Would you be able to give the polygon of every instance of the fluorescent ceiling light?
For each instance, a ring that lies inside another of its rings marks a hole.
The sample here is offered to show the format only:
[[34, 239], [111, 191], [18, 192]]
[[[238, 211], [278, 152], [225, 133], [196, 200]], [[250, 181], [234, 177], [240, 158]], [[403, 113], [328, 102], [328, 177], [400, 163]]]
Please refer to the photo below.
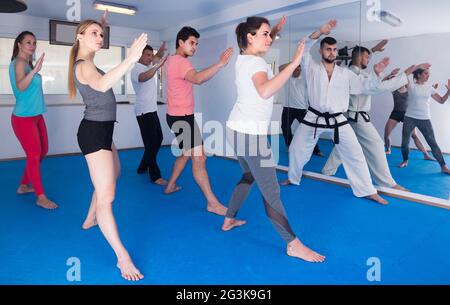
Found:
[[375, 11], [374, 14], [378, 16], [380, 19], [382, 21], [392, 26], [397, 27], [403, 24], [401, 19], [386, 11], [382, 10], [380, 11]]
[[109, 12], [116, 13], [131, 15], [135, 15], [137, 11], [136, 7], [121, 4], [111, 3], [113, 2], [98, 1], [94, 1], [93, 4], [94, 8], [98, 10], [103, 10], [103, 11], [107, 9]]

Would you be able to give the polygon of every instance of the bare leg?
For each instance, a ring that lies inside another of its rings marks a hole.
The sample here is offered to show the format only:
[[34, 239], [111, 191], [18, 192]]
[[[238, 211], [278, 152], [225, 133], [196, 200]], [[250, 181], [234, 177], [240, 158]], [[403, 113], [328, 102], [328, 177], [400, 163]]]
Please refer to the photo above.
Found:
[[198, 146], [190, 150], [192, 151], [192, 169], [194, 178], [197, 183], [202, 191], [207, 201], [207, 208], [208, 212], [214, 213], [220, 215], [226, 215], [226, 207], [221, 204], [214, 194], [211, 188], [209, 179], [208, 174], [206, 168], [206, 157], [203, 150], [203, 146]]
[[413, 139], [415, 144], [419, 150], [423, 153], [424, 159], [427, 160], [435, 161], [428, 153], [426, 149], [418, 136], [416, 132], [416, 128], [412, 131], [412, 135], [411, 135]]
[[113, 148], [113, 152], [106, 150], [102, 150], [86, 155], [85, 157], [87, 161], [91, 179], [94, 185], [96, 200], [96, 212], [95, 216], [102, 232], [106, 239], [113, 249], [117, 257], [117, 266], [121, 271], [122, 275], [125, 279], [134, 281], [142, 279], [143, 275], [140, 272], [134, 265], [127, 251], [123, 245], [120, 239], [117, 227], [112, 211], [112, 205], [115, 195], [116, 179], [121, 169], [117, 165], [118, 159], [117, 152]]
[[183, 151], [183, 155], [179, 156], [175, 161], [172, 172], [172, 174], [169, 180], [166, 188], [164, 192], [166, 194], [170, 194], [174, 192], [178, 191], [182, 188], [181, 187], [176, 185], [177, 180], [181, 174], [190, 158], [190, 157], [191, 156], [184, 152]]
[[391, 140], [390, 136], [393, 130], [397, 126], [398, 122], [394, 120], [390, 119], [387, 120], [385, 127], [384, 139], [385, 141], [385, 150], [386, 154], [390, 154], [391, 152]]
[[97, 221], [95, 216], [96, 214], [96, 204], [97, 206], [96, 194], [94, 190], [92, 197], [90, 207], [88, 213], [88, 214], [82, 226], [83, 229], [87, 230], [91, 228], [92, 227], [97, 225]]

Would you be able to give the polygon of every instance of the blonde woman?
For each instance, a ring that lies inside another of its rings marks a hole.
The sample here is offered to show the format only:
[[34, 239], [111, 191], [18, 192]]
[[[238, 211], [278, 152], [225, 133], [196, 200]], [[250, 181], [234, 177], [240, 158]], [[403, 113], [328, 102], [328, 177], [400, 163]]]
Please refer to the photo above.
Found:
[[112, 210], [112, 204], [115, 197], [116, 180], [120, 172], [120, 165], [117, 151], [112, 141], [114, 125], [116, 118], [116, 101], [112, 88], [122, 77], [134, 63], [138, 61], [147, 42], [147, 34], [141, 34], [133, 43], [127, 58], [106, 74], [96, 67], [93, 60], [96, 53], [102, 48], [104, 35], [103, 24], [93, 20], [87, 20], [80, 23], [76, 31], [76, 40], [71, 51], [69, 66], [69, 93], [71, 98], [75, 97], [77, 88], [80, 93], [86, 106], [84, 117], [80, 124], [77, 135], [80, 148], [87, 162], [91, 179], [94, 186], [94, 190], [91, 203], [87, 217], [83, 225], [83, 229], [88, 229], [98, 224], [103, 234], [113, 249], [118, 259], [117, 266], [125, 279], [135, 281], [142, 279], [143, 275], [135, 266], [131, 258], [120, 239], [117, 227]]

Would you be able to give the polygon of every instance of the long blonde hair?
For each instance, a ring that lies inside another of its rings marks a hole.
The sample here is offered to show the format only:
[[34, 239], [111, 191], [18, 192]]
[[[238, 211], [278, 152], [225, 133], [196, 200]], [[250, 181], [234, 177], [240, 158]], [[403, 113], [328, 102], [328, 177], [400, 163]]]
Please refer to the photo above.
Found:
[[76, 30], [76, 34], [75, 41], [71, 49], [69, 60], [68, 75], [68, 84], [69, 96], [72, 100], [76, 95], [76, 88], [75, 83], [73, 77], [73, 72], [74, 74], [73, 68], [75, 61], [78, 55], [79, 47], [79, 42], [77, 38], [78, 33], [79, 34], [84, 34], [87, 28], [93, 24], [96, 24], [103, 28], [103, 25], [98, 22], [94, 20], [85, 20], [79, 24]]

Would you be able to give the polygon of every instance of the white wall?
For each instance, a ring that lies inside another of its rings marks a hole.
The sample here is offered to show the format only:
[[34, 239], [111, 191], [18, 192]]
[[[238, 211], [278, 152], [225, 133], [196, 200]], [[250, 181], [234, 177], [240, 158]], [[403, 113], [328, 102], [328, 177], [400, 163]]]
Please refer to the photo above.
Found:
[[[75, 105], [71, 106], [49, 106], [44, 116], [46, 123], [48, 133], [49, 145], [49, 155], [80, 152], [77, 141], [77, 132], [79, 124], [83, 116], [84, 107], [80, 105]], [[114, 132], [114, 143], [118, 149], [128, 148], [143, 147], [139, 129], [135, 116], [133, 105], [118, 105], [117, 110], [117, 121]], [[1, 106], [0, 109], [0, 130], [1, 134], [0, 149], [0, 159], [18, 158], [25, 156], [19, 142], [15, 136], [11, 126], [11, 119], [12, 107]], [[165, 120], [166, 111], [165, 106], [161, 105], [158, 108], [158, 114], [162, 127], [164, 139], [163, 144], [170, 144], [173, 138]]]
[[[69, 103], [68, 98], [64, 96], [46, 96], [46, 100], [51, 100], [51, 105], [47, 106], [47, 111], [44, 116], [46, 121], [49, 137], [49, 154], [55, 154], [79, 152], [76, 136], [78, 126], [83, 114], [84, 107], [80, 102]], [[31, 30], [39, 40], [48, 40], [49, 19], [12, 14], [0, 14], [0, 37], [15, 38], [22, 30]], [[0, 108], [0, 159], [23, 157], [24, 153], [11, 127], [10, 119], [14, 103], [14, 99], [10, 96], [3, 96]], [[114, 141], [118, 148], [130, 148], [143, 146], [137, 122], [134, 114], [133, 105], [118, 105], [117, 116], [119, 123], [115, 125]], [[138, 35], [145, 30], [111, 26], [110, 45], [130, 45], [134, 37]], [[168, 144], [172, 141], [173, 136], [168, 128], [165, 117], [166, 105], [158, 105], [158, 112], [163, 130], [164, 140], [163, 144]], [[156, 47], [160, 45], [159, 33], [146, 31], [149, 35], [149, 43]]]
[[[380, 54], [377, 52], [371, 60], [372, 65], [385, 56], [390, 57], [391, 63], [388, 72], [394, 68], [399, 67], [403, 70], [409, 66], [415, 64], [427, 62], [431, 64], [429, 84], [439, 83], [439, 91], [441, 95], [445, 94], [447, 90], [445, 85], [450, 77], [450, 61], [448, 56], [450, 47], [450, 33], [439, 33], [400, 38], [390, 40], [384, 52]], [[443, 105], [431, 100], [431, 117], [436, 139], [440, 147], [443, 152], [450, 153], [450, 99]], [[372, 98], [372, 107], [371, 114], [372, 120], [380, 135], [384, 135], [384, 126], [388, 118], [393, 107], [393, 101], [391, 93], [386, 93]], [[401, 126], [398, 126], [392, 134], [392, 143], [397, 146], [401, 146]], [[376, 42], [365, 42], [364, 45], [373, 46]], [[415, 147], [412, 140], [410, 146]]]

